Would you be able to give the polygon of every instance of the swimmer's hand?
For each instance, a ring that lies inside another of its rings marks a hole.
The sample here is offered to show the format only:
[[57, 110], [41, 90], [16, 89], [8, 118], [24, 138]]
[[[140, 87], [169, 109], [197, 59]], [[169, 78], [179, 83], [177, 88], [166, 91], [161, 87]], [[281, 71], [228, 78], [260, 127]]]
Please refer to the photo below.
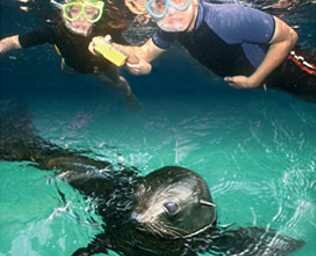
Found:
[[225, 77], [224, 80], [231, 86], [240, 89], [245, 89], [256, 88], [260, 86], [261, 84], [262, 83], [254, 79], [250, 76], [251, 77], [243, 76], [234, 76], [232, 77]]
[[11, 37], [4, 38], [0, 40], [0, 56], [3, 55], [8, 52], [15, 49], [20, 49], [21, 47], [19, 40], [18, 34], [13, 36], [9, 36]]
[[10, 46], [8, 40], [4, 39], [2, 40], [0, 40], [0, 56], [5, 54], [10, 48]]
[[88, 47], [88, 50], [94, 55], [99, 55], [96, 51], [95, 49], [97, 44], [111, 44], [111, 41], [112, 39], [110, 35], [106, 35], [105, 37], [99, 36], [94, 37], [91, 41]]
[[145, 75], [150, 73], [152, 69], [152, 65], [144, 60], [132, 55], [128, 57], [126, 64], [126, 66], [129, 72], [134, 75]]
[[93, 38], [88, 47], [89, 51], [94, 55], [98, 55], [98, 54], [95, 49], [96, 45], [99, 44], [109, 44], [118, 50], [122, 52], [128, 56], [126, 63], [126, 67], [131, 74], [136, 75], [145, 75], [150, 73], [152, 69], [152, 68], [151, 64], [142, 59], [137, 57], [134, 55], [125, 53], [124, 50], [124, 46], [117, 44], [111, 42], [111, 38], [112, 39], [110, 35], [106, 35], [105, 37], [99, 36]]

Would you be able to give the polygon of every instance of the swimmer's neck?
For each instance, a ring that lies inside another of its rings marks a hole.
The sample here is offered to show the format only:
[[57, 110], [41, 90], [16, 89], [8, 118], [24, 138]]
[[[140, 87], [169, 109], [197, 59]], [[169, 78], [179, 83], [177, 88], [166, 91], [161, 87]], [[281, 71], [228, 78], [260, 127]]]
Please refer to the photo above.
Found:
[[189, 32], [193, 31], [195, 27], [197, 20], [197, 19], [199, 12], [199, 8], [200, 0], [192, 0], [192, 6], [194, 14], [193, 15], [191, 22], [190, 22], [186, 31]]

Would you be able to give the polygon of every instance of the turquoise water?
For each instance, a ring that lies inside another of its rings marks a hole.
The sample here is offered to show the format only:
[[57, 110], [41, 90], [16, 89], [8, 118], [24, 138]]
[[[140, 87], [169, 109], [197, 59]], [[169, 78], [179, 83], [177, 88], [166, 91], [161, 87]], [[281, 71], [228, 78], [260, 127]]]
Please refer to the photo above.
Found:
[[[118, 106], [101, 87], [93, 87], [93, 81], [87, 80], [81, 84], [81, 88], [68, 91], [58, 89], [44, 93], [45, 89], [20, 93], [23, 100], [29, 103], [35, 126], [43, 137], [67, 148], [91, 150], [90, 156], [135, 166], [144, 174], [164, 165], [181, 165], [194, 170], [203, 176], [207, 181], [218, 206], [220, 224], [234, 223], [241, 226], [255, 225], [272, 227], [287, 235], [307, 241], [304, 249], [294, 255], [312, 256], [316, 250], [316, 208], [316, 157], [315, 153], [316, 143], [316, 105], [303, 102], [280, 92], [253, 92], [237, 91], [229, 88], [220, 81], [210, 80], [202, 71], [191, 69], [190, 77], [197, 75], [201, 78], [195, 83], [185, 82], [186, 78], [178, 77], [179, 83], [168, 93], [169, 83], [159, 85], [154, 83], [165, 71], [158, 71], [143, 81], [139, 79], [132, 79], [137, 90], [151, 89], [158, 85], [165, 93], [141, 95], [144, 110], [138, 113], [131, 113]], [[94, 213], [89, 212], [89, 202], [85, 202], [80, 195], [69, 186], [58, 180], [49, 172], [41, 172], [25, 163], [13, 163], [1, 162], [0, 239], [0, 252], [4, 255], [68, 255], [77, 248], [86, 244], [100, 228], [89, 220]], [[67, 206], [62, 202], [57, 193], [56, 184], [66, 194]], [[196, 90], [188, 91], [188, 86], [194, 86]]]
[[[13, 97], [26, 103], [32, 115], [34, 125], [42, 137], [66, 148], [89, 150], [90, 157], [136, 166], [143, 175], [165, 165], [180, 165], [194, 170], [205, 178], [218, 206], [220, 224], [234, 223], [239, 226], [250, 226], [271, 227], [286, 235], [306, 241], [305, 247], [292, 255], [315, 256], [316, 247], [316, 104], [301, 101], [282, 92], [270, 91], [241, 91], [230, 88], [219, 79], [212, 77], [204, 70], [177, 51], [156, 61], [153, 74], [142, 78], [128, 77], [144, 109], [139, 112], [128, 112], [117, 97], [92, 77], [62, 74], [59, 69], [59, 61], [51, 49], [43, 48], [15, 53], [1, 60], [1, 98]], [[78, 248], [87, 244], [100, 229], [100, 220], [93, 212], [93, 206], [68, 185], [57, 179], [49, 172], [42, 172], [26, 163], [0, 162], [0, 255], [26, 256], [38, 256], [69, 255]], [[64, 193], [67, 201], [66, 206], [58, 195], [58, 189]]]

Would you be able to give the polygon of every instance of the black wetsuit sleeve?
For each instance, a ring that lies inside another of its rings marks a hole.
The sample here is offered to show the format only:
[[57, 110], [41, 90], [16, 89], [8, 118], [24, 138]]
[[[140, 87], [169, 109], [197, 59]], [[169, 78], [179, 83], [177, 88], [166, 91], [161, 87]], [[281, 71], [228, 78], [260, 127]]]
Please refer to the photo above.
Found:
[[152, 40], [155, 45], [159, 48], [164, 50], [170, 47], [172, 43], [176, 40], [177, 34], [177, 33], [170, 32], [166, 32], [160, 29], [156, 31], [155, 32], [152, 36]]
[[54, 44], [56, 40], [56, 35], [55, 31], [53, 27], [46, 26], [21, 35], [19, 35], [19, 41], [22, 48], [27, 48], [47, 43]]

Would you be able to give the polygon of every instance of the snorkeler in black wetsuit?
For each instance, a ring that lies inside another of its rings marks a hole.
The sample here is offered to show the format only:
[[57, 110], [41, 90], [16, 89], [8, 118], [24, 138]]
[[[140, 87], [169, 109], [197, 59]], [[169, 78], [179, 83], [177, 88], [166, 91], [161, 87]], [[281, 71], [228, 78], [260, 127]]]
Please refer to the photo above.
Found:
[[[102, 57], [92, 55], [88, 50], [88, 46], [92, 38], [99, 35], [110, 34], [116, 42], [126, 43], [121, 34], [126, 27], [124, 20], [124, 16], [127, 12], [116, 9], [108, 3], [104, 3], [103, 0], [69, 0], [63, 5], [57, 4], [62, 13], [62, 18], [57, 17], [52, 24], [48, 24], [25, 34], [17, 35], [5, 38], [0, 41], [0, 55], [13, 49], [27, 48], [47, 43], [54, 45], [57, 51], [62, 56], [62, 69], [68, 67], [77, 72], [87, 74], [94, 74], [111, 86], [119, 91], [131, 106], [137, 107], [137, 101], [131, 90], [129, 85], [125, 78], [119, 75], [118, 68]], [[102, 14], [106, 11], [106, 15]]]

